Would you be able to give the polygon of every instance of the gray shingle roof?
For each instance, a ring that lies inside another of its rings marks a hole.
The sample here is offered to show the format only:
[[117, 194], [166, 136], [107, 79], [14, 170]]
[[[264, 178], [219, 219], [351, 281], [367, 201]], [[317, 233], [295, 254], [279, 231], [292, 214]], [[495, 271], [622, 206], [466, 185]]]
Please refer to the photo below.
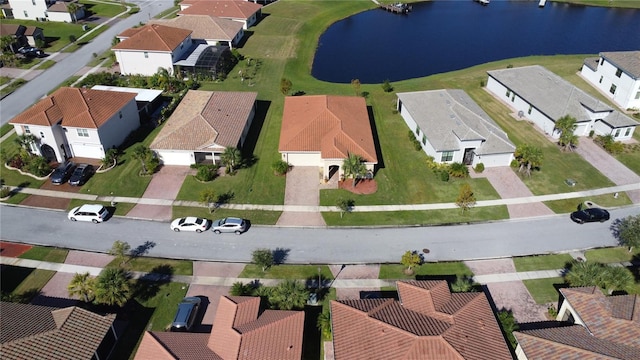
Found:
[[640, 79], [640, 50], [638, 51], [631, 51], [609, 52], [604, 52], [600, 53], [601, 56], [614, 65], [628, 74], [635, 79]]
[[507, 134], [499, 128], [497, 124], [462, 90], [433, 90], [397, 94], [404, 107], [408, 111], [424, 133], [428, 140], [437, 151], [458, 150], [459, 146], [458, 140], [484, 140], [483, 145], [475, 151], [481, 155], [513, 152], [515, 147], [508, 138]]

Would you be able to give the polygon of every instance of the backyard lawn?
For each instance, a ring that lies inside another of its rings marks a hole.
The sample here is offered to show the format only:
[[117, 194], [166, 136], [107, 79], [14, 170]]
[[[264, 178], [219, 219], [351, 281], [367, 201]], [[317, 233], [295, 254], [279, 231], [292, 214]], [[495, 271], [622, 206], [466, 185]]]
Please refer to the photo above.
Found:
[[523, 280], [523, 282], [529, 292], [537, 304], [544, 304], [553, 303], [556, 307], [559, 299], [559, 293], [557, 289], [559, 287], [565, 287], [564, 280], [559, 277], [555, 278], [551, 278], [527, 280]]

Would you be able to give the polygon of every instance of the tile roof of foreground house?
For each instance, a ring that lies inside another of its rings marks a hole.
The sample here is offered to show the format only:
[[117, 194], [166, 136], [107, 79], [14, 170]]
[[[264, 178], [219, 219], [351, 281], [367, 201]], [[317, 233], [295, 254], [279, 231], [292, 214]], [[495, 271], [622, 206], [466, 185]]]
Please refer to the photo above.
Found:
[[11, 120], [10, 123], [15, 124], [50, 126], [60, 123], [65, 127], [88, 128], [99, 128], [117, 112], [133, 99], [135, 99], [135, 94], [123, 92], [97, 90], [82, 88], [61, 87], [52, 94], [41, 100]]
[[224, 18], [248, 19], [262, 8], [263, 6], [249, 1], [210, 0], [200, 0], [193, 2], [189, 2], [190, 6], [187, 8], [179, 12], [178, 15], [209, 15]]
[[601, 52], [600, 56], [604, 58], [611, 63], [620, 69], [629, 74], [632, 78], [636, 79], [640, 79], [640, 50], [635, 51], [630, 51], [608, 52]]
[[197, 39], [232, 39], [242, 30], [243, 25], [236, 21], [220, 18], [210, 15], [185, 15], [170, 19], [152, 20], [147, 24], [157, 24], [164, 25], [176, 28], [186, 29], [192, 31], [192, 38]]
[[50, 359], [54, 360], [83, 359], [90, 360], [110, 330], [115, 318], [115, 314], [103, 316], [78, 307], [58, 308], [27, 304], [0, 302], [0, 336], [1, 340], [0, 351], [4, 360], [21, 359]]
[[512, 359], [511, 354], [487, 299], [484, 293], [451, 293], [446, 281], [402, 281], [397, 283], [399, 301], [394, 299], [371, 299], [331, 301], [331, 316], [335, 359]]
[[459, 141], [484, 139], [482, 146], [475, 151], [480, 155], [503, 153], [510, 153], [515, 151], [515, 147], [506, 134], [463, 90], [448, 90], [422, 91], [396, 94], [407, 110], [422, 129], [436, 151], [458, 150], [459, 146]]
[[124, 31], [117, 36], [126, 38], [111, 48], [114, 50], [166, 51], [170, 52], [177, 48], [193, 31], [173, 27], [156, 24], [152, 24], [137, 28], [131, 28]]
[[302, 356], [302, 343], [304, 327], [304, 312], [300, 311], [267, 310], [260, 312], [260, 297], [246, 297], [222, 296], [218, 306], [211, 334], [156, 332], [146, 332], [134, 359], [141, 360], [188, 359], [227, 360], [231, 359], [258, 360], [268, 359], [289, 360], [299, 360]]
[[640, 359], [640, 295], [605, 296], [599, 288], [595, 287], [559, 289], [565, 300], [573, 310], [572, 314], [576, 324], [585, 324], [562, 327], [513, 332], [519, 344], [529, 359], [566, 359], [591, 358]]
[[322, 159], [338, 159], [347, 158], [350, 152], [362, 157], [365, 162], [377, 163], [377, 157], [365, 99], [361, 97], [345, 96], [316, 95], [314, 96], [289, 96], [285, 98], [279, 146], [279, 152], [321, 152]]
[[85, 5], [80, 3], [76, 0], [65, 0], [63, 1], [57, 1], [47, 8], [47, 12], [59, 12], [68, 13], [69, 11], [69, 3], [75, 3], [75, 5], [79, 8], [83, 8], [84, 6]]
[[214, 147], [224, 148], [237, 146], [247, 121], [256, 101], [257, 93], [253, 92], [217, 92], [194, 90], [189, 90], [185, 96], [149, 147], [155, 149], [196, 150]]
[[554, 121], [568, 114], [575, 118], [579, 122], [591, 121], [585, 109], [589, 109], [593, 112], [610, 112], [603, 120], [614, 127], [639, 125], [636, 121], [625, 115], [617, 112], [605, 103], [591, 96], [554, 73], [539, 65], [488, 71], [489, 75], [525, 100]]

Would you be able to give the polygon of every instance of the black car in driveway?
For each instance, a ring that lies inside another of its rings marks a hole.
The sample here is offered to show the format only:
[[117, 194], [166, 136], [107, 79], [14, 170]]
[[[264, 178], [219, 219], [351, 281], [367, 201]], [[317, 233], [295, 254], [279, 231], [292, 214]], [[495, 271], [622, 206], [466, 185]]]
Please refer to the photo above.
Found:
[[69, 184], [75, 186], [79, 186], [84, 184], [90, 178], [93, 173], [93, 166], [89, 164], [79, 164], [76, 168], [69, 180]]
[[64, 184], [71, 176], [75, 168], [75, 163], [68, 161], [67, 162], [60, 164], [54, 171], [50, 177], [51, 183], [57, 185]]
[[610, 215], [608, 211], [600, 208], [587, 208], [571, 213], [570, 218], [575, 222], [581, 224], [588, 222], [604, 222], [610, 219]]
[[26, 46], [28, 47], [23, 47], [18, 50], [18, 52], [26, 57], [31, 58], [36, 58], [44, 57], [45, 53], [41, 50], [34, 47]]

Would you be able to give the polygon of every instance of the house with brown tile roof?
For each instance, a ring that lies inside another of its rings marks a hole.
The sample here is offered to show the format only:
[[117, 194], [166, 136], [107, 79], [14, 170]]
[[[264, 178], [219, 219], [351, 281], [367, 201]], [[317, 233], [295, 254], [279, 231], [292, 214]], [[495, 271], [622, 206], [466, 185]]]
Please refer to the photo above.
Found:
[[556, 319], [558, 322], [555, 326], [514, 332], [518, 345], [516, 351], [517, 358], [533, 360], [538, 359], [550, 360], [561, 359], [640, 359], [640, 295], [627, 295], [605, 296], [599, 288], [591, 287], [570, 288], [560, 289], [561, 299], [561, 305]]
[[61, 162], [72, 157], [81, 157], [97, 159], [103, 159], [107, 149], [121, 145], [128, 135], [140, 125], [135, 93], [87, 89], [83, 88], [62, 87], [13, 118], [10, 122], [18, 135], [31, 134], [37, 139], [31, 146], [31, 152], [43, 156], [49, 160]]
[[302, 358], [302, 343], [304, 327], [304, 311], [260, 310], [260, 297], [221, 296], [213, 326], [210, 334], [196, 333], [146, 332], [135, 356], [135, 360], [167, 360], [171, 359], [208, 360], [261, 360], [266, 359], [297, 360]]
[[196, 163], [211, 162], [219, 163], [221, 154], [228, 147], [235, 147], [242, 150], [256, 111], [256, 104], [257, 92], [230, 92], [189, 90], [185, 96], [156, 137], [150, 147], [158, 156], [162, 163], [169, 165], [188, 165]]
[[226, 46], [233, 49], [240, 41], [244, 35], [243, 27], [241, 23], [234, 21], [209, 15], [184, 15], [168, 19], [151, 20], [147, 24], [158, 24], [192, 31], [191, 37], [195, 41], [200, 40], [207, 44], [211, 45]]
[[180, 3], [181, 11], [177, 13], [179, 16], [186, 15], [208, 15], [239, 22], [243, 24], [243, 28], [247, 29], [254, 24], [260, 18], [262, 5], [247, 1], [237, 0], [184, 0]]
[[150, 76], [158, 72], [158, 68], [165, 68], [170, 74], [174, 74], [174, 64], [186, 57], [194, 51], [194, 46], [191, 36], [192, 31], [184, 29], [156, 24], [152, 24], [137, 28], [131, 28], [124, 31], [117, 36], [120, 42], [111, 48], [114, 52], [122, 74], [126, 75], [135, 74]]
[[100, 315], [78, 307], [59, 308], [27, 304], [0, 302], [0, 353], [3, 360], [43, 359], [51, 360], [88, 359], [107, 359], [119, 338], [113, 326], [116, 314]]
[[436, 359], [440, 360], [453, 359], [512, 359], [511, 354], [485, 293], [451, 293], [446, 281], [430, 281], [398, 281], [397, 286], [399, 300], [391, 299], [371, 299], [331, 301], [331, 312], [334, 356], [335, 360], [348, 359]]
[[285, 98], [281, 130], [278, 150], [281, 155], [282, 160], [294, 166], [315, 166], [321, 168], [324, 177], [328, 178], [335, 174], [343, 175], [343, 161], [352, 153], [360, 156], [369, 172], [374, 172], [378, 162], [372, 129], [366, 103], [363, 97], [323, 95], [313, 96], [290, 96]]

